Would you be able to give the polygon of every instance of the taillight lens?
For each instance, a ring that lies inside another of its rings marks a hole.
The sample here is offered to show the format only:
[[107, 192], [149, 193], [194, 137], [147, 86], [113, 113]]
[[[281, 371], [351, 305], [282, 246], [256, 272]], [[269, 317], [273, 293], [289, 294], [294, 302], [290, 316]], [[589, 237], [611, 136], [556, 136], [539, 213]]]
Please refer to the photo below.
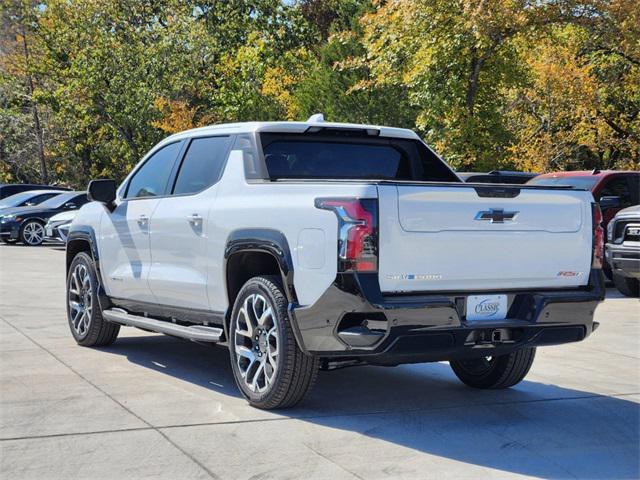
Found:
[[317, 208], [331, 210], [335, 213], [338, 219], [338, 271], [343, 272], [351, 271], [366, 272], [376, 272], [378, 265], [377, 216], [377, 199], [360, 199], [350, 198], [346, 199], [336, 198], [318, 198], [315, 203]]
[[603, 263], [604, 241], [604, 230], [602, 225], [603, 217], [600, 207], [596, 203], [592, 203], [593, 233], [593, 245], [592, 268], [602, 268]]

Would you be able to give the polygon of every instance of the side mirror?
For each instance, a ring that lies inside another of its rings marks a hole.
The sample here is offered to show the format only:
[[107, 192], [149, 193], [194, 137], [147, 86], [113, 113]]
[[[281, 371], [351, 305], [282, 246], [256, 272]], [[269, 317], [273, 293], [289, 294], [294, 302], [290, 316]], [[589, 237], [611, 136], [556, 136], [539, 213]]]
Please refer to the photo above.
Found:
[[110, 208], [116, 197], [116, 181], [108, 179], [110, 180], [94, 180], [90, 181], [87, 191], [87, 196], [90, 201], [95, 201], [103, 203]]
[[620, 196], [602, 196], [599, 202], [599, 205], [602, 210], [613, 208], [617, 208], [621, 207], [622, 202]]

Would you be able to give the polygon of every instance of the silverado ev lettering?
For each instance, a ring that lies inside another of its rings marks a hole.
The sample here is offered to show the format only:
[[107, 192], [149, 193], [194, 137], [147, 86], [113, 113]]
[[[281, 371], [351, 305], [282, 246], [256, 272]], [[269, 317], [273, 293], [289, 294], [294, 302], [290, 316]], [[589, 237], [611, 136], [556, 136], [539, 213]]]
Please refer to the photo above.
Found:
[[[118, 188], [112, 180], [92, 180], [87, 191], [92, 201], [81, 208], [69, 229], [66, 258], [68, 323], [76, 342], [86, 347], [114, 343], [121, 326], [132, 326], [198, 342], [227, 345], [237, 387], [253, 406], [268, 409], [294, 406], [313, 385], [318, 370], [357, 364], [390, 365], [448, 360], [461, 381], [476, 388], [507, 388], [523, 380], [533, 361], [536, 347], [584, 340], [598, 326], [593, 320], [594, 309], [603, 298], [601, 215], [590, 192], [566, 187], [464, 183], [413, 131], [386, 127], [330, 123], [315, 115], [307, 122], [244, 123], [204, 127], [171, 136], [152, 148]], [[569, 276], [558, 272], [589, 272]]]

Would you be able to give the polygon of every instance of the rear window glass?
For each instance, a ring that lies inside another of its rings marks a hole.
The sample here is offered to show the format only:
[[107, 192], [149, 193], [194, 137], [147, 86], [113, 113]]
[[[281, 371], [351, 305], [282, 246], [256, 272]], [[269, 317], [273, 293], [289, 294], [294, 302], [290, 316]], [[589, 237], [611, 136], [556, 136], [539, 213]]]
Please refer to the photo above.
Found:
[[401, 139], [359, 138], [337, 140], [328, 136], [324, 137], [301, 134], [263, 134], [261, 138], [265, 163], [270, 180], [289, 179], [344, 179], [442, 181], [459, 182], [458, 178], [444, 165], [442, 161], [419, 142]]
[[270, 176], [274, 178], [333, 178], [342, 179], [363, 178], [386, 179], [411, 179], [411, 173], [407, 159], [403, 157], [399, 151], [389, 146], [319, 142], [302, 142], [278, 141], [270, 144], [265, 151], [265, 162]]

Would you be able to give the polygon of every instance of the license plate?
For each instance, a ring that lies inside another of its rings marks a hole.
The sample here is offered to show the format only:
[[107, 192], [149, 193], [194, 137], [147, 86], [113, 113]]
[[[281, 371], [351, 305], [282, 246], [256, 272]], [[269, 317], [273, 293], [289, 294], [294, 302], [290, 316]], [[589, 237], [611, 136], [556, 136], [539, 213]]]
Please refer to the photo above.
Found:
[[507, 295], [480, 295], [467, 297], [466, 314], [467, 320], [488, 321], [505, 319], [507, 314]]
[[52, 236], [53, 232], [52, 228], [51, 227], [47, 227], [46, 230], [46, 236]]

